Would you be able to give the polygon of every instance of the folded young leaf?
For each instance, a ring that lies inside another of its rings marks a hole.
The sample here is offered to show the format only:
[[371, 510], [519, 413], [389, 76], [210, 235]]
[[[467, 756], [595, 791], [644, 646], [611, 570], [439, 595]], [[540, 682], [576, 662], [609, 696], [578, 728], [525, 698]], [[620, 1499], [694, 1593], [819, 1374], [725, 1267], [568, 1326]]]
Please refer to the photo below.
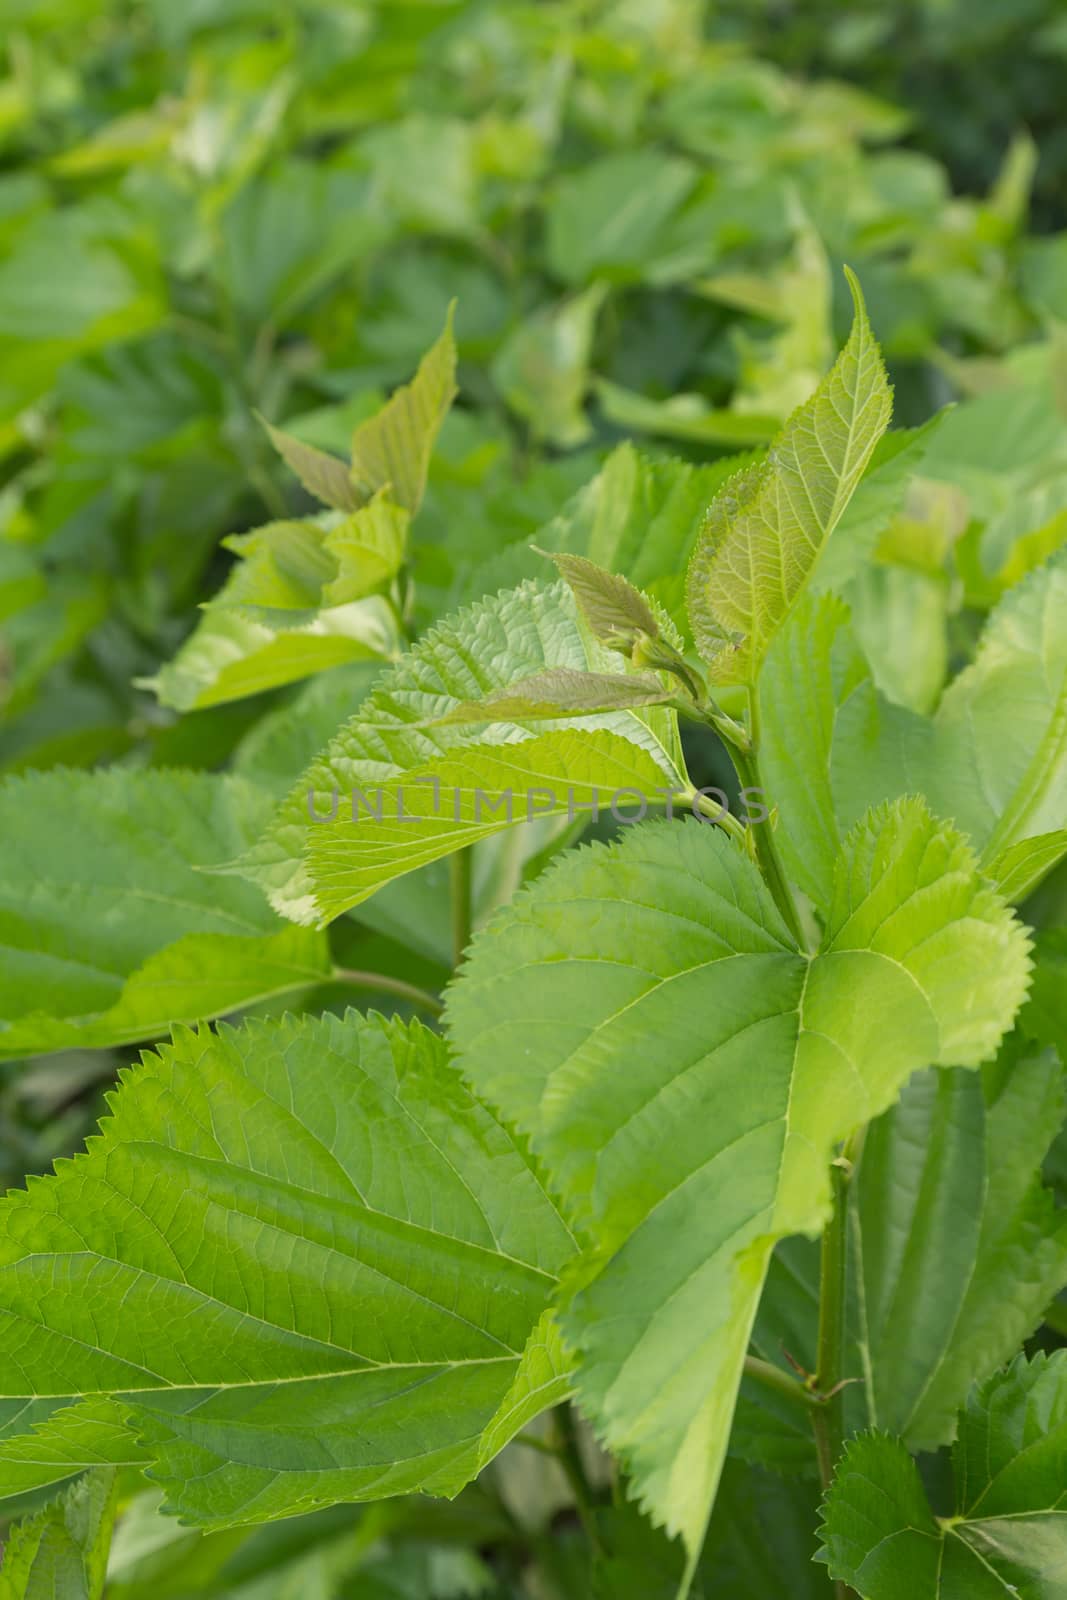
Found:
[[454, 305], [450, 307], [443, 332], [423, 358], [412, 382], [397, 389], [379, 412], [356, 427], [351, 443], [351, 466], [265, 422], [271, 441], [307, 490], [328, 507], [348, 513], [356, 512], [373, 496], [387, 489], [396, 505], [413, 516], [422, 500], [432, 448], [455, 395], [456, 351], [453, 330]]
[[302, 441], [284, 430], [261, 419], [273, 445], [307, 491], [326, 506], [345, 512], [355, 511], [365, 501], [366, 495], [353, 480], [349, 466], [338, 458]]
[[339, 914], [406, 872], [535, 815], [549, 817], [609, 805], [625, 789], [621, 804], [647, 803], [688, 787], [674, 712], [653, 706], [595, 712], [578, 721], [564, 714], [555, 728], [535, 715], [465, 725], [449, 720], [457, 708], [545, 670], [592, 671], [625, 679], [624, 661], [591, 638], [564, 583], [547, 586], [529, 583], [463, 610], [424, 636], [308, 769], [257, 844], [235, 866], [263, 887], [278, 911], [298, 922], [319, 922]]
[[[47, 1394], [115, 1401], [174, 1512], [202, 1525], [229, 1526], [296, 1514], [315, 1505], [408, 1492], [454, 1493], [532, 1416], [567, 1393], [566, 1365], [545, 1308], [574, 1240], [520, 1145], [464, 1087], [439, 1037], [422, 1028], [350, 1014], [187, 1033], [125, 1075], [107, 1120], [86, 1153], [4, 1202], [0, 1235], [0, 1336], [5, 1354], [1, 1389], [8, 1400]], [[47, 1419], [53, 1457], [68, 1425], [86, 1437], [86, 1411], [76, 1405]]]
[[421, 360], [413, 381], [395, 391], [380, 412], [357, 426], [351, 444], [352, 478], [366, 498], [386, 488], [395, 503], [413, 516], [422, 502], [433, 445], [456, 395], [456, 348], [453, 330], [454, 302], [449, 308], [443, 332]]
[[7, 1539], [0, 1579], [0, 1600], [102, 1600], [112, 1531], [118, 1502], [118, 1487], [115, 1472], [107, 1470], [87, 1474], [36, 1514], [14, 1525]]
[[805, 599], [770, 650], [760, 687], [762, 714], [762, 770], [769, 799], [778, 806], [780, 847], [789, 873], [821, 908], [827, 903], [835, 853], [841, 836], [869, 806], [905, 793], [923, 793], [933, 809], [969, 835], [987, 873], [1014, 899], [1022, 899], [1067, 850], [1063, 797], [1067, 783], [1067, 632], [1058, 622], [1067, 610], [1067, 555], [1064, 551], [1007, 593], [990, 617], [973, 662], [950, 684], [931, 718], [890, 702], [878, 692], [849, 627], [847, 610], [834, 598]]
[[330, 962], [324, 937], [280, 922], [252, 887], [198, 871], [226, 860], [258, 838], [272, 799], [240, 779], [187, 773], [114, 769], [94, 774], [57, 770], [10, 779], [0, 787], [0, 830], [7, 844], [0, 879], [0, 1057], [22, 1056], [78, 1046], [99, 1046], [158, 1037], [175, 1021], [211, 1017], [268, 996], [313, 984], [329, 974]]
[[641, 634], [654, 638], [660, 633], [657, 618], [640, 592], [624, 577], [612, 573], [584, 557], [560, 553], [550, 555], [574, 596], [595, 638], [602, 643], [629, 649]]
[[693, 636], [716, 682], [755, 682], [768, 647], [805, 586], [824, 543], [844, 511], [891, 416], [891, 394], [857, 281], [848, 273], [856, 312], [851, 336], [833, 368], [814, 395], [793, 415], [762, 461], [731, 478], [712, 504], [691, 560], [687, 580], [687, 603]]
[[818, 1232], [831, 1206], [828, 1167], [835, 1142], [891, 1104], [910, 1073], [923, 1064], [975, 1065], [993, 1051], [1024, 995], [1028, 972], [1027, 937], [995, 894], [978, 879], [974, 857], [960, 837], [914, 800], [877, 810], [850, 835], [840, 858], [822, 949], [811, 959], [797, 950], [752, 860], [712, 828], [666, 823], [635, 828], [618, 845], [573, 853], [542, 876], [480, 935], [449, 998], [448, 1017], [466, 1077], [530, 1137], [554, 1184], [596, 1244], [565, 1281], [561, 1314], [564, 1337], [577, 1354], [576, 1388], [584, 1408], [631, 1474], [635, 1493], [652, 1515], [698, 1551], [719, 1476], [747, 1343], [771, 1249], [781, 1236]]
[[870, 1423], [902, 1436], [910, 1449], [934, 1449], [954, 1438], [957, 1413], [973, 1383], [1007, 1362], [1040, 1323], [1046, 1307], [1067, 1282], [1067, 1212], [1057, 1212], [1051, 1194], [1041, 1185], [1041, 1164], [1067, 1109], [1064, 1069], [1052, 1050], [1024, 1052], [1013, 1036], [997, 1063], [980, 1076], [962, 1071], [920, 1073], [906, 1087], [898, 1104], [869, 1127], [851, 1203], [859, 1317], [854, 1375], [866, 1374], [866, 1415]]
[[834, 1578], [851, 1584], [867, 1600], [914, 1600], [931, 1595], [943, 1600], [1049, 1599], [1062, 1592], [1067, 1563], [1067, 1352], [1018, 1359], [1009, 1371], [994, 1376], [977, 1390], [961, 1414], [952, 1460], [956, 1499], [952, 1517], [934, 1517], [917, 1466], [901, 1441], [885, 1434], [863, 1434], [848, 1443], [823, 1506], [823, 1558]]

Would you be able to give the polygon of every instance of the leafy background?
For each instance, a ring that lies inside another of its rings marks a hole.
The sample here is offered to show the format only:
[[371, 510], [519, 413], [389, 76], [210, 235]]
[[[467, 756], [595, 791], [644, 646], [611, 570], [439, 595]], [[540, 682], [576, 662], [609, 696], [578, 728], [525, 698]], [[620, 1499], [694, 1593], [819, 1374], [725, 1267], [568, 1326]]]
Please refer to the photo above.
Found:
[[[1067, 31], [1055, 0], [905, 0], [897, 5], [666, 0], [364, 0], [187, 0], [6, 0], [0, 94], [0, 771], [53, 787], [69, 833], [36, 843], [27, 822], [45, 790], [5, 790], [0, 941], [6, 948], [40, 857], [77, 860], [81, 772], [108, 763], [122, 775], [121, 825], [92, 838], [100, 860], [114, 860], [116, 905], [161, 822], [152, 769], [233, 770], [207, 826], [193, 800], [165, 818], [183, 896], [195, 877], [181, 861], [232, 856], [377, 676], [375, 664], [349, 662], [300, 687], [175, 714], [139, 684], [171, 659], [235, 564], [225, 538], [308, 510], [310, 501], [273, 449], [258, 414], [310, 444], [337, 452], [434, 342], [455, 299], [460, 399], [442, 428], [417, 526], [404, 626], [416, 635], [462, 604], [529, 574], [528, 539], [565, 549], [556, 513], [576, 526], [589, 509], [571, 498], [609, 457], [605, 494], [627, 494], [631, 438], [649, 461], [688, 461], [694, 498], [709, 499], [726, 457], [765, 442], [824, 372], [849, 323], [842, 263], [858, 272], [896, 390], [896, 422], [918, 426], [949, 399], [961, 402], [927, 442], [923, 481], [876, 552], [873, 496], [870, 571], [822, 574], [850, 592], [855, 625], [883, 690], [925, 718], [1001, 592], [1061, 543], [1067, 524], [1067, 136], [1059, 113]], [[534, 1555], [538, 1599], [590, 1593], [566, 1486], [535, 1452], [510, 1452], [451, 1508], [406, 1502], [203, 1536], [157, 1516], [153, 1496], [125, 1499], [106, 1592], [117, 1600], [153, 1595], [495, 1596]], [[432, 865], [413, 890], [383, 894], [330, 933], [278, 932], [258, 896], [226, 879], [201, 892], [212, 913], [165, 929], [168, 942], [240, 924], [264, 994], [310, 1010], [340, 1008], [335, 962], [438, 987], [448, 964], [449, 931]], [[52, 1055], [24, 1061], [15, 1031], [0, 1067], [0, 1172], [14, 1186], [81, 1144], [130, 1049], [90, 1049], [57, 1026]], [[706, 1557], [724, 1594], [776, 1594], [767, 1533], [816, 1596], [827, 1580], [800, 1560], [814, 1545], [814, 1487], [739, 1456], [729, 1462]], [[671, 1593], [673, 1556], [616, 1508], [614, 1595]], [[129, 935], [110, 915], [96, 987], [70, 999], [79, 1019], [129, 1000], [112, 972], [131, 971]], [[57, 1549], [109, 1527], [115, 1503], [80, 1490], [45, 1514]], [[475, 887], [482, 916], [537, 868], [499, 850]], [[951, 1088], [997, 1140], [1012, 1117], [1002, 1084]], [[69, 897], [38, 915], [94, 939], [100, 912]], [[1063, 871], [1027, 907], [1038, 928], [1063, 923]], [[1035, 1057], [1019, 1080], [1041, 1105], [1061, 1093], [1059, 1073]], [[1029, 1005], [1033, 1041], [1052, 1043], [1053, 981]], [[946, 1118], [918, 1084], [894, 1121]], [[18, 971], [2, 994], [6, 1023], [34, 1009]], [[1055, 1144], [1045, 1170], [1061, 1191], [1067, 1166]], [[810, 1268], [801, 1247], [789, 1261], [794, 1292]]]

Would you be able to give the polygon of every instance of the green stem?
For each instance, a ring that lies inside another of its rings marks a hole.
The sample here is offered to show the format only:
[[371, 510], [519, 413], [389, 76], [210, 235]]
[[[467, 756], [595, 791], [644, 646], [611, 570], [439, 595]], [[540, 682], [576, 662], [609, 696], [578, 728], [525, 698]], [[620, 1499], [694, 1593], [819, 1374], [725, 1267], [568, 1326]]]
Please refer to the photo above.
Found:
[[855, 1131], [831, 1167], [832, 1211], [822, 1237], [820, 1257], [819, 1312], [816, 1363], [813, 1387], [823, 1400], [812, 1416], [820, 1471], [824, 1489], [829, 1486], [844, 1437], [843, 1357], [845, 1340], [846, 1315], [848, 1213], [848, 1193], [855, 1165], [859, 1158], [866, 1130], [863, 1126]]
[[574, 1499], [576, 1511], [592, 1547], [599, 1554], [603, 1554], [603, 1546], [596, 1520], [593, 1490], [586, 1473], [580, 1450], [574, 1413], [569, 1403], [565, 1402], [555, 1408], [553, 1415], [553, 1423], [558, 1446], [558, 1457]]
[[[758, 863], [776, 904], [800, 949], [805, 950], [807, 941], [803, 932], [795, 900], [780, 858], [775, 840], [773, 819], [769, 818], [764, 822], [751, 824]], [[761, 729], [758, 690], [753, 686], [749, 692], [749, 746], [747, 750], [736, 745], [731, 746], [731, 756], [743, 789], [756, 789], [763, 793], [759, 761], [759, 753]]]
[[[833, 1210], [822, 1237], [820, 1261], [819, 1316], [817, 1347], [817, 1365], [813, 1383], [822, 1398], [811, 1414], [820, 1478], [824, 1493], [829, 1489], [843, 1444], [844, 1428], [843, 1392], [841, 1388], [846, 1308], [847, 1206], [850, 1165], [843, 1158], [832, 1165]], [[854, 1600], [854, 1591], [841, 1580], [834, 1580], [834, 1600]]]
[[720, 827], [738, 843], [744, 844], [746, 837], [744, 826], [727, 810], [711, 799], [694, 791], [688, 793], [684, 791], [671, 798], [690, 805]]
[[442, 1003], [431, 993], [402, 979], [379, 973], [341, 967], [335, 967], [330, 975], [334, 981], [347, 983], [355, 987], [380, 991], [404, 1000], [438, 1018], [443, 1012]]
[[471, 939], [472, 927], [472, 847], [464, 847], [450, 856], [450, 881], [453, 966], [457, 968]]
[[808, 1410], [818, 1409], [822, 1403], [816, 1395], [803, 1384], [777, 1366], [753, 1355], [746, 1355], [744, 1363], [744, 1374], [791, 1402]]

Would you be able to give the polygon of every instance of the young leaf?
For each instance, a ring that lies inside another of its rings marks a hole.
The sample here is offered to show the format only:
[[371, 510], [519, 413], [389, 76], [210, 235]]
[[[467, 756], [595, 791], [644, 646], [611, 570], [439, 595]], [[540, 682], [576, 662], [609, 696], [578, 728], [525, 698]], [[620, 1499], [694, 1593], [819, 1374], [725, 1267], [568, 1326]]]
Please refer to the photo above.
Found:
[[768, 795], [779, 808], [781, 850], [788, 871], [820, 907], [826, 903], [835, 851], [841, 836], [869, 805], [907, 793], [923, 793], [936, 813], [949, 817], [970, 837], [988, 874], [1016, 899], [1026, 895], [1067, 849], [1062, 797], [1067, 776], [1067, 632], [1056, 623], [1067, 607], [1067, 555], [1065, 551], [1010, 590], [990, 617], [973, 661], [947, 688], [934, 715], [928, 718], [892, 703], [879, 693], [849, 628], [847, 610], [832, 597], [804, 601], [772, 647], [761, 682], [763, 774]]
[[0, 1579], [0, 1600], [102, 1600], [111, 1536], [117, 1507], [118, 1489], [115, 1472], [107, 1470], [88, 1473], [36, 1514], [15, 1525], [7, 1539]]
[[620, 657], [598, 645], [582, 627], [572, 595], [560, 581], [549, 588], [529, 583], [460, 612], [423, 637], [305, 773], [262, 838], [236, 866], [264, 888], [279, 911], [299, 922], [321, 921], [358, 903], [388, 881], [533, 815], [565, 815], [601, 802], [606, 810], [619, 790], [646, 801], [687, 786], [675, 715], [667, 708], [641, 707], [590, 714], [580, 731], [566, 715], [556, 729], [536, 717], [508, 720], [466, 727], [444, 719], [473, 698], [506, 691], [517, 680], [551, 668], [625, 675]]
[[456, 354], [451, 306], [443, 332], [423, 358], [412, 382], [397, 389], [378, 413], [355, 428], [351, 448], [351, 466], [265, 422], [273, 444], [310, 493], [331, 508], [348, 513], [356, 512], [377, 493], [389, 489], [391, 500], [412, 516], [421, 504], [433, 444], [457, 391], [455, 385]]
[[140, 686], [154, 690], [162, 703], [185, 711], [242, 698], [353, 660], [396, 655], [399, 642], [396, 615], [384, 598], [373, 593], [394, 575], [403, 561], [409, 517], [392, 503], [377, 495], [370, 503], [331, 526], [319, 521], [275, 522], [223, 542], [240, 557], [217, 595], [204, 608], [200, 622], [169, 663], [153, 678], [140, 680]]
[[318, 672], [353, 661], [395, 659], [400, 643], [395, 614], [382, 597], [374, 596], [317, 611], [309, 618], [278, 625], [261, 620], [244, 605], [234, 606], [220, 595], [176, 654], [154, 677], [138, 680], [139, 686], [154, 691], [162, 704], [183, 711], [223, 704], [300, 680]]
[[901, 1435], [911, 1449], [933, 1449], [953, 1439], [957, 1412], [972, 1385], [1008, 1360], [1041, 1321], [1044, 1310], [1067, 1280], [1067, 1212], [1058, 1212], [1041, 1181], [1041, 1163], [1067, 1108], [1064, 1070], [1052, 1050], [1023, 1052], [1014, 1038], [1006, 1043], [1001, 1059], [981, 1075], [960, 1071], [919, 1073], [906, 1087], [899, 1103], [868, 1128], [852, 1202], [860, 1322], [854, 1375], [867, 1374], [867, 1416], [872, 1424]]
[[394, 577], [404, 562], [411, 514], [387, 498], [383, 490], [374, 496], [364, 508], [328, 530], [323, 542], [324, 550], [336, 561], [337, 571], [324, 586], [321, 599], [325, 606], [341, 605], [364, 596]]
[[424, 493], [431, 452], [456, 393], [456, 349], [453, 331], [454, 303], [449, 309], [444, 330], [421, 361], [413, 381], [397, 389], [380, 412], [355, 428], [351, 444], [352, 477], [365, 499], [387, 488], [393, 502], [413, 516], [418, 509]]
[[822, 1555], [833, 1577], [853, 1585], [867, 1600], [912, 1600], [934, 1594], [941, 1600], [991, 1600], [1014, 1595], [1036, 1600], [1060, 1594], [1067, 1566], [1067, 1495], [1064, 1465], [1067, 1452], [1067, 1351], [1047, 1357], [1040, 1353], [1028, 1364], [1021, 1356], [1008, 1372], [996, 1375], [978, 1389], [961, 1415], [952, 1460], [955, 1489], [954, 1515], [937, 1519], [931, 1510], [916, 1464], [898, 1439], [874, 1433], [855, 1437], [846, 1447], [825, 1502]]
[[354, 481], [348, 465], [339, 459], [297, 438], [261, 418], [273, 445], [309, 493], [328, 507], [345, 512], [356, 511], [368, 498]]
[[561, 1312], [564, 1337], [577, 1354], [576, 1392], [607, 1444], [624, 1462], [642, 1505], [697, 1552], [719, 1476], [749, 1333], [773, 1243], [788, 1234], [818, 1232], [830, 1208], [829, 1162], [835, 1142], [890, 1104], [911, 1072], [928, 1061], [974, 1066], [993, 1050], [1025, 993], [1029, 958], [1023, 929], [977, 875], [973, 856], [961, 838], [913, 800], [873, 812], [845, 842], [821, 951], [812, 959], [798, 952], [752, 860], [710, 828], [666, 823], [631, 830], [619, 845], [572, 854], [544, 875], [479, 937], [449, 998], [448, 1016], [466, 1077], [525, 1132], [596, 1247], [567, 1277]]
[[[175, 1512], [200, 1525], [229, 1526], [296, 1514], [315, 1505], [418, 1491], [453, 1494], [536, 1412], [562, 1398], [569, 1385], [558, 1342], [543, 1314], [560, 1269], [573, 1253], [573, 1239], [519, 1144], [464, 1088], [438, 1037], [427, 1030], [350, 1014], [186, 1033], [125, 1076], [100, 1134], [83, 1155], [4, 1203], [0, 1244], [0, 1331], [5, 1351], [3, 1393], [14, 1400], [41, 1393], [114, 1399]], [[54, 1440], [81, 1409], [49, 1418]]]
[[630, 650], [640, 635], [656, 638], [659, 632], [659, 624], [650, 606], [637, 589], [624, 577], [610, 573], [584, 557], [560, 553], [550, 555], [574, 596], [595, 638], [610, 647]]
[[331, 969], [324, 938], [279, 922], [251, 887], [197, 870], [226, 860], [255, 841], [269, 812], [270, 799], [239, 779], [174, 772], [115, 769], [91, 774], [58, 770], [10, 779], [0, 788], [0, 828], [7, 846], [0, 882], [0, 943], [3, 953], [0, 998], [0, 1058], [147, 1039], [166, 1031], [172, 1021], [214, 1016], [264, 997], [321, 981]]
[[563, 552], [584, 556], [601, 568], [624, 575], [643, 593], [662, 605], [680, 631], [685, 629], [684, 573], [708, 503], [745, 458], [733, 457], [699, 466], [673, 459], [664, 460], [647, 457], [627, 441], [611, 452], [600, 472], [573, 497], [558, 515], [537, 533], [537, 541], [548, 553]]
[[820, 388], [790, 419], [763, 461], [732, 478], [712, 504], [688, 569], [687, 602], [693, 635], [716, 681], [755, 682], [770, 642], [806, 584], [823, 545], [842, 514], [890, 418], [891, 394], [856, 279], [848, 274], [856, 311], [853, 329], [846, 346]]

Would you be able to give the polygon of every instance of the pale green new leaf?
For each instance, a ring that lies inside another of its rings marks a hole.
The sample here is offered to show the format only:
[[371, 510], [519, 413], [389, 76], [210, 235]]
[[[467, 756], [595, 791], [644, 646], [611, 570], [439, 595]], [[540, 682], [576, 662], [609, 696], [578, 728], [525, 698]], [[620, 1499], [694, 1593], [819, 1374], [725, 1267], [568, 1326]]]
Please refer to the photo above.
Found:
[[891, 395], [881, 357], [871, 331], [857, 282], [849, 275], [856, 310], [852, 333], [834, 367], [809, 401], [792, 416], [763, 461], [732, 478], [713, 502], [690, 564], [687, 585], [687, 605], [694, 638], [716, 681], [754, 682], [768, 647], [805, 586], [824, 543], [844, 511], [890, 418]]
[[390, 500], [383, 491], [373, 497], [367, 505], [355, 514], [330, 528], [324, 538], [324, 549], [337, 563], [337, 573], [324, 585], [321, 602], [327, 606], [336, 606], [360, 598], [394, 577], [404, 562], [411, 514]]
[[919, 1073], [905, 1088], [899, 1103], [869, 1127], [851, 1203], [852, 1262], [858, 1282], [858, 1343], [853, 1376], [865, 1376], [867, 1420], [900, 1435], [912, 1449], [935, 1449], [954, 1437], [957, 1413], [972, 1386], [1007, 1361], [1041, 1322], [1044, 1310], [1067, 1281], [1067, 1212], [1058, 1212], [1040, 1180], [1042, 1160], [1067, 1108], [1063, 1068], [1052, 1050], [1023, 1052], [1012, 1039], [1000, 1060], [981, 1075], [960, 1071]]
[[599, 804], [606, 812], [619, 790], [627, 790], [624, 803], [663, 803], [666, 793], [688, 790], [675, 714], [666, 707], [640, 707], [559, 718], [559, 727], [536, 717], [467, 725], [445, 720], [461, 705], [510, 688], [515, 681], [549, 669], [624, 675], [622, 659], [592, 639], [565, 584], [546, 586], [529, 583], [457, 613], [423, 637], [340, 731], [300, 780], [263, 836], [235, 867], [263, 886], [277, 909], [298, 922], [320, 922], [357, 904], [390, 880], [532, 816], [583, 815]]
[[365, 499], [387, 488], [391, 499], [413, 516], [418, 509], [424, 493], [430, 458], [436, 438], [456, 394], [456, 350], [453, 328], [454, 305], [450, 307], [443, 332], [421, 360], [414, 379], [396, 390], [379, 413], [355, 427], [351, 444], [352, 478]]
[[832, 1576], [849, 1583], [868, 1600], [1055, 1600], [1067, 1585], [1067, 1352], [1018, 1359], [1009, 1371], [993, 1377], [976, 1391], [961, 1414], [952, 1460], [955, 1489], [954, 1515], [935, 1518], [915, 1463], [900, 1440], [875, 1433], [857, 1436], [846, 1447], [823, 1507], [822, 1553]]
[[[4, 1202], [0, 1241], [0, 1335], [5, 1353], [1, 1390], [9, 1401], [49, 1394], [115, 1402], [175, 1512], [200, 1525], [229, 1526], [292, 1515], [322, 1504], [408, 1492], [455, 1493], [528, 1417], [567, 1392], [565, 1362], [544, 1314], [560, 1269], [573, 1253], [573, 1238], [520, 1145], [463, 1085], [439, 1038], [424, 1028], [350, 1014], [179, 1034], [127, 1075], [89, 1152]], [[52, 1457], [67, 1419], [87, 1435], [83, 1406], [48, 1418]]]
[[790, 874], [821, 908], [827, 901], [836, 850], [843, 834], [870, 805], [907, 793], [924, 793], [932, 809], [968, 834], [988, 874], [1015, 900], [1024, 897], [1061, 857], [1067, 844], [1063, 798], [1067, 788], [1067, 632], [1059, 621], [1067, 611], [1067, 554], [1060, 554], [1009, 591], [989, 618], [974, 661], [949, 684], [931, 718], [894, 704], [878, 692], [849, 626], [847, 610], [831, 597], [804, 601], [772, 646], [761, 681], [762, 769], [769, 800], [779, 808], [781, 850]]
[[380, 495], [344, 518], [275, 522], [223, 542], [240, 557], [216, 597], [205, 605], [200, 622], [169, 663], [140, 686], [154, 690], [162, 703], [180, 710], [196, 709], [245, 697], [354, 660], [385, 659], [396, 655], [400, 641], [396, 614], [383, 595], [376, 593], [397, 573], [405, 554], [408, 514]]
[[910, 1073], [928, 1062], [973, 1066], [993, 1051], [1026, 991], [1027, 937], [978, 874], [973, 856], [960, 837], [914, 800], [875, 812], [850, 835], [840, 859], [822, 949], [811, 959], [796, 949], [755, 865], [711, 827], [665, 823], [632, 830], [618, 845], [568, 855], [480, 935], [449, 998], [448, 1014], [464, 1073], [529, 1139], [596, 1246], [567, 1279], [561, 1313], [564, 1337], [577, 1353], [577, 1394], [608, 1446], [622, 1458], [645, 1507], [697, 1551], [721, 1469], [743, 1360], [769, 1256], [777, 1238], [819, 1230], [830, 1207], [828, 1165], [835, 1142], [891, 1104]]
[[0, 1600], [102, 1600], [111, 1536], [117, 1507], [118, 1487], [114, 1471], [90, 1472], [33, 1516], [15, 1525], [7, 1538], [0, 1574]]
[[99, 1046], [158, 1037], [174, 1021], [206, 1018], [321, 980], [331, 969], [324, 937], [280, 922], [252, 887], [199, 871], [225, 861], [257, 839], [270, 809], [270, 796], [235, 778], [174, 772], [118, 769], [90, 774], [59, 769], [10, 779], [0, 789], [0, 832], [6, 842], [0, 876], [0, 1058], [27, 1055], [77, 1046]]
[[161, 703], [181, 711], [205, 708], [254, 695], [351, 661], [394, 659], [400, 644], [395, 615], [383, 597], [372, 595], [364, 599], [322, 609], [311, 618], [276, 627], [243, 608], [220, 603], [209, 607], [191, 636], [153, 678], [140, 680], [139, 686], [155, 691]]

